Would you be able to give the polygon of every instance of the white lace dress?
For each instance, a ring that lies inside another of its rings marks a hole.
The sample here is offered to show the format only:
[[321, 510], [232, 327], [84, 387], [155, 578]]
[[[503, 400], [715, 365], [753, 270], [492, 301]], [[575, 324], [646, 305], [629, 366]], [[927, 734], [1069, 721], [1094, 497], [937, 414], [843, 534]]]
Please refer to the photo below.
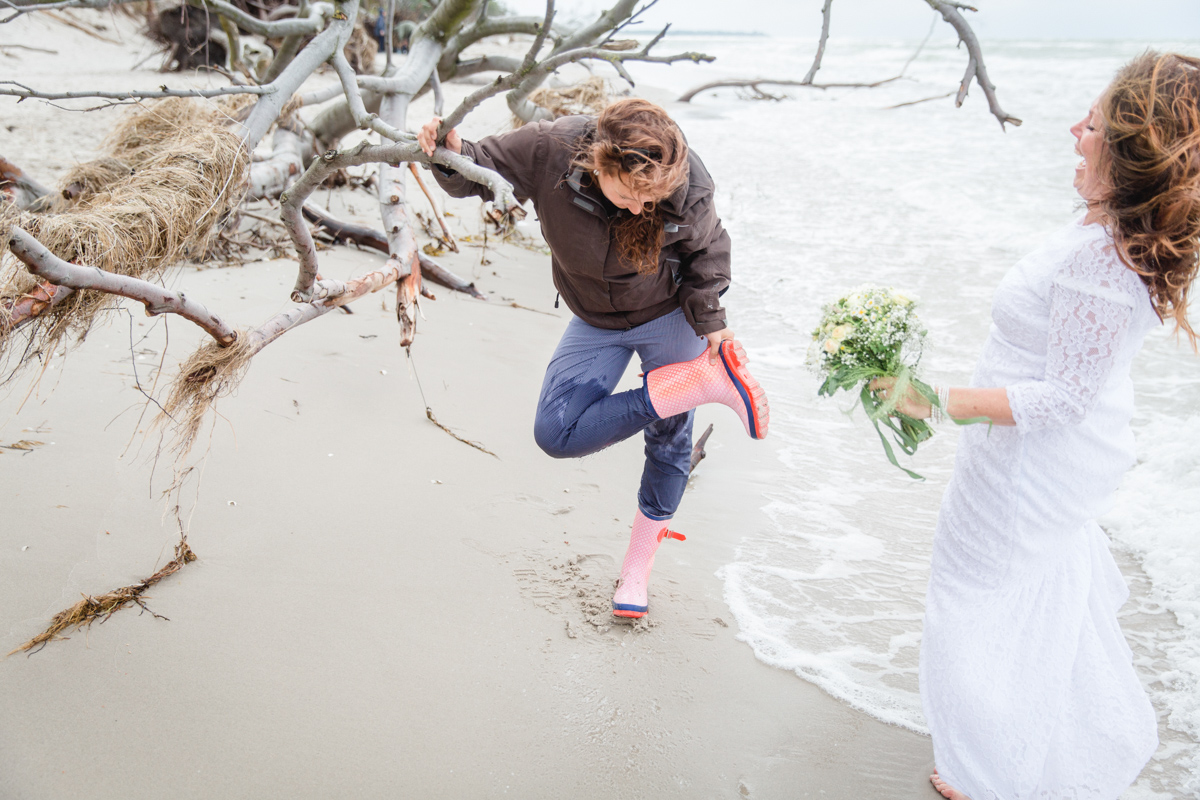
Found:
[[1130, 366], [1148, 330], [1158, 322], [1142, 280], [1120, 262], [1104, 227], [1075, 223], [1016, 264], [1003, 279], [994, 296], [991, 329], [971, 386], [1006, 387], [1016, 427], [973, 425], [963, 429], [952, 479], [946, 489], [936, 531], [920, 661], [920, 691], [939, 771], [949, 783], [975, 800], [1114, 799], [1133, 782], [1157, 746], [1156, 717], [1133, 669], [1131, 653], [1115, 616], [1129, 594], [1095, 519], [1106, 510], [1122, 476], [1134, 463]]

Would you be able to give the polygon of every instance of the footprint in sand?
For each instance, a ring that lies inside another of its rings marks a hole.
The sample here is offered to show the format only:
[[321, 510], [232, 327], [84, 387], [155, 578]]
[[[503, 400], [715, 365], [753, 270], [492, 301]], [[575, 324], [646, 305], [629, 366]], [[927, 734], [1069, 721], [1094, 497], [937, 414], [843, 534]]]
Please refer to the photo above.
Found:
[[624, 624], [611, 615], [611, 598], [618, 569], [613, 558], [605, 554], [582, 554], [548, 563], [542, 560], [544, 556], [532, 554], [528, 556], [529, 566], [516, 569], [514, 573], [523, 594], [531, 598], [537, 606], [564, 619], [568, 638], [577, 638], [588, 630], [601, 634], [608, 632], [616, 624], [638, 631], [645, 631], [656, 624], [648, 617]]
[[551, 501], [535, 495], [520, 494], [513, 497], [513, 501], [520, 504], [537, 508], [543, 510], [552, 515], [558, 516], [568, 514], [574, 510], [574, 506], [566, 504]]

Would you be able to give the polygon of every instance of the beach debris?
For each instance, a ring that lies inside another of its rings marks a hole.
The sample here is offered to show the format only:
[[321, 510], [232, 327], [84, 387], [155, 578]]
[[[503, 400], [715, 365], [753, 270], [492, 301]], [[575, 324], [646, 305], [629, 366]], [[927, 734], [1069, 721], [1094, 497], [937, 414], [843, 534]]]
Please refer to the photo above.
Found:
[[105, 157], [80, 165], [69, 174], [55, 213], [20, 212], [0, 221], [0, 307], [9, 312], [0, 314], [0, 356], [6, 351], [12, 330], [28, 322], [38, 323], [33, 336], [37, 352], [54, 352], [68, 331], [82, 338], [100, 313], [111, 304], [108, 291], [62, 291], [76, 288], [57, 280], [54, 287], [37, 279], [9, 250], [10, 233], [23, 232], [64, 262], [83, 263], [109, 274], [154, 281], [185, 256], [202, 256], [220, 219], [240, 201], [239, 189], [248, 163], [239, 139], [221, 124], [219, 107], [179, 97], [158, 102], [122, 120], [109, 135]]
[[[823, 24], [816, 53], [809, 70], [803, 79], [728, 79], [709, 82], [689, 90], [678, 98], [677, 102], [689, 102], [699, 94], [719, 88], [749, 89], [749, 99], [778, 101], [785, 98], [763, 91], [762, 86], [785, 86], [826, 90], [833, 88], [875, 88], [900, 80], [927, 43], [936, 25], [936, 16], [927, 35], [896, 76], [871, 82], [845, 83], [815, 83], [814, 78], [821, 67], [829, 32], [832, 0], [825, 0], [822, 9]], [[887, 107], [897, 108], [956, 94], [955, 106], [962, 107], [972, 81], [979, 86], [987, 99], [990, 111], [999, 122], [1003, 131], [1007, 123], [1019, 127], [1023, 121], [1007, 113], [1000, 106], [995, 94], [995, 86], [990, 82], [984, 62], [982, 48], [978, 39], [970, 25], [962, 14], [962, 10], [977, 12], [976, 8], [951, 0], [926, 0], [927, 4], [937, 12], [957, 33], [960, 45], [965, 45], [968, 53], [967, 67], [957, 92]]]
[[45, 445], [40, 441], [23, 439], [6, 445], [0, 445], [0, 448], [10, 450], [29, 452], [36, 448]]
[[[529, 95], [529, 102], [546, 110], [556, 119], [563, 116], [584, 114], [595, 115], [610, 103], [612, 95], [606, 81], [598, 76], [592, 76], [573, 85], [540, 88]], [[635, 40], [625, 40], [621, 42], [611, 42], [603, 49], [618, 50], [635, 50], [639, 43]], [[524, 121], [516, 118], [518, 125]], [[613, 45], [626, 45], [619, 48]]]
[[31, 655], [55, 639], [67, 638], [61, 634], [68, 629], [89, 626], [98, 620], [103, 621], [120, 609], [130, 605], [136, 605], [156, 618], [166, 620], [167, 618], [151, 610], [145, 603], [144, 593], [149, 588], [198, 558], [187, 543], [186, 536], [182, 536], [175, 548], [175, 557], [151, 576], [138, 583], [95, 596], [83, 595], [84, 599], [67, 609], [55, 615], [46, 629], [7, 654], [11, 655], [20, 652], [27, 652]]
[[247, 331], [240, 332], [231, 346], [223, 347], [214, 340], [203, 345], [180, 366], [178, 375], [160, 412], [151, 425], [172, 433], [170, 448], [181, 461], [190, 452], [208, 411], [216, 400], [233, 392], [248, 368], [255, 344]]
[[690, 464], [689, 475], [694, 472], [699, 463], [707, 456], [705, 446], [714, 429], [713, 424], [710, 424], [694, 445], [690, 459]]
[[466, 439], [460, 436], [447, 426], [438, 421], [431, 408], [426, 405], [425, 410], [427, 419], [439, 428], [455, 439], [467, 445], [499, 459], [497, 455], [477, 442]]

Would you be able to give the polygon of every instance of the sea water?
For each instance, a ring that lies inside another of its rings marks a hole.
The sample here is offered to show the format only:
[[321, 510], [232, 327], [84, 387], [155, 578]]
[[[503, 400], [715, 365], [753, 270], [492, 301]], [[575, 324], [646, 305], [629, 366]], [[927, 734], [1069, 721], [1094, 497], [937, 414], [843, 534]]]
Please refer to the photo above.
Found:
[[[742, 639], [766, 663], [789, 670], [850, 705], [889, 723], [925, 732], [917, 689], [917, 665], [932, 535], [940, 498], [952, 468], [957, 432], [943, 427], [908, 465], [927, 478], [917, 483], [887, 463], [875, 433], [861, 415], [846, 416], [852, 398], [817, 400], [818, 379], [804, 364], [821, 304], [866, 281], [890, 285], [919, 298], [930, 341], [922, 366], [931, 382], [962, 385], [968, 381], [988, 330], [991, 295], [1006, 270], [1040, 241], [1078, 216], [1080, 203], [1071, 185], [1078, 157], [1068, 128], [1081, 118], [1121, 64], [1147, 47], [1145, 42], [985, 42], [985, 58], [1002, 107], [1025, 124], [1002, 131], [977, 84], [959, 109], [946, 94], [957, 89], [968, 55], [939, 32], [905, 69], [919, 42], [831, 40], [817, 82], [870, 82], [905, 75], [874, 89], [760, 88], [779, 99], [755, 99], [749, 90], [720, 89], [671, 108], [717, 182], [719, 210], [734, 242], [733, 285], [725, 299], [732, 327], [746, 344], [772, 402], [771, 439], [780, 465], [762, 492], [767, 529], [742, 538], [733, 561], [719, 572]], [[1200, 796], [1200, 565], [1200, 358], [1162, 329], [1151, 334], [1134, 368], [1138, 464], [1126, 478], [1114, 509], [1102, 521], [1133, 594], [1120, 620], [1159, 716], [1162, 747], [1126, 798]], [[718, 56], [713, 65], [636, 65], [630, 70], [640, 83], [667, 89], [670, 97], [717, 78], [800, 78], [807, 72], [816, 42], [795, 37], [669, 35], [656, 52], [698, 51]], [[1200, 42], [1160, 42], [1156, 46], [1200, 55]]]

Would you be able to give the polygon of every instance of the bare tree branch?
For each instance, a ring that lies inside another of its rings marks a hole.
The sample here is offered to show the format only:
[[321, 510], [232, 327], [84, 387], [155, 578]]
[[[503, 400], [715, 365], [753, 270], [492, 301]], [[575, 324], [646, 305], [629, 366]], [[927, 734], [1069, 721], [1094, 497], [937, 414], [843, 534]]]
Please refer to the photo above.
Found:
[[601, 13], [597, 20], [590, 25], [581, 27], [558, 43], [552, 52], [552, 55], [562, 52], [588, 46], [598, 41], [604, 35], [618, 27], [628, 20], [637, 4], [637, 0], [619, 0], [611, 8]]
[[956, 106], [961, 107], [967, 93], [971, 80], [975, 79], [984, 92], [991, 112], [998, 120], [1003, 131], [1006, 123], [1020, 126], [1022, 121], [1004, 111], [1000, 106], [995, 94], [995, 87], [989, 80], [983, 58], [982, 49], [977, 37], [961, 13], [960, 9], [976, 11], [974, 7], [945, 0], [926, 0], [957, 32], [961, 43], [966, 45], [969, 55], [968, 64], [956, 100]]
[[74, 293], [73, 289], [48, 282], [40, 283], [24, 295], [0, 301], [0, 335], [5, 335], [34, 320], [56, 306]]
[[352, 116], [360, 128], [372, 130], [382, 137], [396, 141], [411, 141], [414, 137], [410, 133], [398, 129], [384, 122], [378, 114], [367, 112], [358, 85], [358, 77], [339, 47], [333, 55], [330, 62], [342, 83], [343, 91], [349, 103]]
[[[352, 242], [362, 247], [367, 247], [387, 255], [390, 251], [387, 239], [382, 232], [365, 226], [345, 222], [337, 219], [327, 212], [311, 203], [305, 203], [302, 210], [305, 217], [335, 242]], [[488, 300], [487, 296], [478, 290], [473, 283], [469, 283], [442, 266], [432, 258], [423, 253], [418, 254], [423, 277], [431, 282], [468, 295], [480, 300]]]
[[320, 104], [344, 95], [344, 90], [340, 82], [330, 84], [322, 88], [313, 90], [297, 96], [300, 106], [311, 106]]
[[[979, 41], [959, 10], [977, 11], [974, 7], [951, 0], [926, 0], [924, 1], [958, 32], [960, 42], [966, 45], [969, 56], [967, 66], [957, 94], [956, 106], [962, 105], [972, 80], [976, 80], [985, 93], [992, 113], [999, 120], [1003, 131], [1006, 123], [1019, 126], [1022, 121], [1001, 109], [995, 94], [995, 87], [988, 78]], [[822, 11], [823, 19], [822, 31], [815, 59], [806, 76], [801, 80], [736, 79], [711, 82], [690, 90], [678, 98], [678, 102], [688, 102], [700, 93], [716, 88], [729, 87], [752, 88], [760, 98], [779, 99], [763, 91], [761, 85], [802, 86], [824, 89], [833, 88], [873, 88], [900, 79], [929, 39], [929, 34], [895, 77], [871, 83], [837, 83], [817, 84], [812, 82], [821, 64], [828, 35], [832, 0], [825, 0]], [[922, 100], [890, 107], [892, 108], [918, 103]]]
[[136, 2], [136, 0], [60, 0], [56, 2], [37, 2], [37, 0], [0, 0], [0, 6], [15, 10], [12, 14], [0, 20], [0, 24], [8, 23], [29, 12], [71, 8], [83, 8], [100, 9], [131, 2]]
[[[648, 51], [663, 37], [661, 33], [640, 50], [621, 52], [594, 47], [560, 51], [537, 64], [526, 74], [518, 85], [507, 94], [506, 101], [514, 114], [525, 121], [532, 121], [550, 113], [528, 101], [528, 96], [553, 72], [563, 65], [584, 60], [604, 60], [616, 67], [626, 61], [633, 61], [668, 64], [686, 60], [694, 63], [711, 62], [715, 57], [703, 53], [689, 52], [666, 56], [652, 56]], [[623, 77], [632, 82], [627, 73]]]
[[241, 128], [240, 134], [248, 149], [252, 150], [275, 122], [287, 102], [307, 77], [313, 73], [319, 65], [343, 50], [356, 22], [359, 0], [349, 0], [339, 5], [327, 27], [314, 37], [281, 72], [278, 78], [268, 85], [275, 88], [274, 92], [260, 100], [253, 108]]
[[446, 133], [458, 125], [468, 113], [488, 98], [516, 86], [528, 76], [536, 63], [536, 58], [544, 43], [554, 17], [554, 0], [547, 0], [546, 12], [534, 41], [517, 68], [508, 75], [498, 79], [489, 86], [484, 87], [465, 98], [455, 110], [439, 126], [438, 141], [442, 140]]
[[169, 89], [164, 86], [157, 90], [142, 90], [112, 91], [92, 90], [65, 92], [49, 92], [39, 91], [13, 80], [0, 80], [0, 96], [13, 96], [23, 99], [61, 100], [98, 98], [124, 101], [182, 97], [211, 98], [238, 94], [269, 95], [277, 92], [278, 88], [272, 85], [260, 86], [231, 86], [208, 89]]
[[10, 229], [8, 245], [11, 252], [25, 264], [29, 272], [59, 286], [65, 286], [75, 290], [92, 289], [137, 300], [145, 305], [147, 315], [154, 316], [163, 313], [177, 314], [197, 324], [225, 347], [236, 341], [236, 333], [218, 317], [210, 312], [202, 305], [188, 298], [181, 292], [172, 292], [147, 281], [98, 269], [69, 263], [57, 257], [20, 227], [14, 226]]
[[52, 196], [52, 190], [29, 176], [17, 165], [0, 156], [0, 198], [5, 198], [16, 205], [19, 210], [40, 210]]
[[397, 165], [403, 162], [438, 163], [462, 174], [468, 179], [489, 186], [496, 197], [495, 204], [504, 211], [517, 205], [512, 186], [498, 174], [481, 167], [460, 155], [442, 147], [437, 148], [432, 157], [427, 157], [415, 142], [401, 144], [373, 145], [364, 142], [349, 150], [341, 152], [330, 151], [317, 158], [296, 182], [281, 198], [281, 215], [299, 255], [300, 269], [292, 296], [296, 302], [308, 302], [313, 296], [313, 287], [318, 270], [315, 246], [302, 218], [302, 210], [305, 200], [335, 170], [375, 162]]
[[947, 93], [911, 101], [904, 102], [890, 106], [885, 107], [885, 111], [920, 104], [950, 97], [955, 95], [956, 91], [953, 90]]
[[812, 84], [814, 78], [820, 67], [829, 33], [832, 0], [825, 0], [822, 10], [822, 15], [823, 19], [821, 32], [817, 50], [812, 64], [808, 72], [802, 80], [801, 84]]
[[802, 87], [824, 90], [835, 88], [874, 88], [899, 80], [901, 76], [897, 75], [890, 78], [884, 79], [870, 83], [807, 83], [803, 81], [788, 80], [744, 79], [715, 81], [692, 89], [677, 99], [677, 102], [689, 102], [697, 95], [716, 88], [752, 88], [765, 98], [777, 99], [757, 88], [762, 85], [770, 85]]
[[245, 12], [225, 0], [189, 0], [189, 4], [202, 9], [206, 8], [227, 19], [246, 31], [269, 38], [284, 38], [290, 36], [314, 36], [325, 28], [327, 21], [337, 15], [334, 4], [326, 2], [316, 2], [311, 4], [309, 14], [305, 17], [298, 17], [273, 21], [264, 21]]
[[409, 162], [410, 173], [429, 202], [433, 214], [443, 234], [443, 241], [452, 252], [459, 253], [459, 247], [437, 207], [436, 203], [425, 183], [416, 164]]

